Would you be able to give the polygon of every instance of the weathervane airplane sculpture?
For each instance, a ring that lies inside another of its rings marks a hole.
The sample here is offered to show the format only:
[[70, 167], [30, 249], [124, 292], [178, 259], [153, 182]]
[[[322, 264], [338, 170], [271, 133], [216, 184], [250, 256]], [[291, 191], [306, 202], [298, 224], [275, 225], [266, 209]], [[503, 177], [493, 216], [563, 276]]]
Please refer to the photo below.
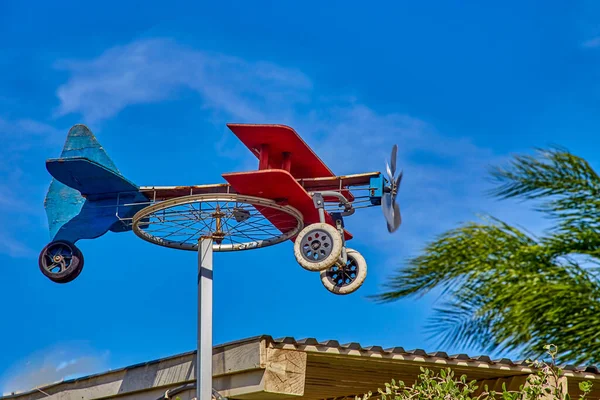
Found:
[[396, 200], [403, 173], [396, 174], [397, 145], [393, 147], [386, 178], [379, 172], [340, 176], [334, 174], [291, 127], [280, 125], [228, 124], [229, 128], [258, 159], [258, 170], [223, 174], [226, 183], [203, 185], [166, 187], [156, 186], [137, 186], [121, 174], [88, 128], [83, 125], [75, 125], [70, 129], [60, 158], [47, 160], [46, 167], [53, 178], [44, 203], [49, 223], [51, 242], [44, 247], [39, 256], [39, 268], [44, 275], [56, 283], [69, 283], [81, 273], [84, 263], [83, 254], [74, 244], [81, 239], [95, 239], [109, 231], [116, 232], [134, 231], [136, 235], [149, 242], [172, 248], [197, 251], [200, 238], [211, 237], [213, 251], [233, 251], [260, 248], [290, 240], [294, 243], [294, 252], [297, 262], [307, 270], [320, 272], [321, 281], [328, 290], [336, 294], [348, 294], [358, 289], [366, 278], [367, 265], [360, 253], [345, 246], [352, 236], [345, 228], [344, 218], [365, 207], [381, 206], [390, 234], [401, 225], [400, 211]]

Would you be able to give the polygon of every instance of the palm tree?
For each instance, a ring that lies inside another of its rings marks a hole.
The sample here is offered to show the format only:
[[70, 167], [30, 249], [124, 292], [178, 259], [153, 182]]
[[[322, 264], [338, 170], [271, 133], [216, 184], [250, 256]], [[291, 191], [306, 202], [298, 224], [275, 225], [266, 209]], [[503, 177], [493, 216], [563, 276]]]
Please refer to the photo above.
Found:
[[516, 156], [507, 167], [491, 169], [492, 179], [497, 185], [492, 194], [503, 199], [519, 197], [528, 200], [538, 200], [536, 210], [550, 218], [552, 225], [540, 238], [492, 217], [485, 217], [484, 221], [467, 223], [441, 235], [425, 247], [421, 254], [408, 260], [405, 266], [396, 272], [376, 299], [385, 302], [424, 294], [435, 288], [442, 290], [442, 304], [436, 308], [427, 329], [440, 339], [440, 345], [451, 343], [461, 346], [475, 347], [487, 352], [498, 351], [516, 351], [525, 356], [535, 357], [544, 353], [544, 344], [556, 344], [562, 351], [559, 358], [564, 362], [600, 363], [600, 284], [598, 278], [600, 255], [600, 178], [587, 161], [561, 148], [546, 149], [537, 149], [535, 155]]

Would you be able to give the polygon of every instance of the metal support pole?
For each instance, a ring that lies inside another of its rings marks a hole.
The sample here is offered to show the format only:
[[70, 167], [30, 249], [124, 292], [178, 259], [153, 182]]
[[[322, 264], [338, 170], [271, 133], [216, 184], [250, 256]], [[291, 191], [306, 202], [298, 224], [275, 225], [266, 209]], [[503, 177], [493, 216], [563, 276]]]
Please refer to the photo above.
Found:
[[213, 301], [213, 239], [210, 237], [201, 237], [198, 244], [198, 315], [197, 338], [196, 377], [196, 396], [197, 400], [211, 400], [212, 392], [212, 323]]

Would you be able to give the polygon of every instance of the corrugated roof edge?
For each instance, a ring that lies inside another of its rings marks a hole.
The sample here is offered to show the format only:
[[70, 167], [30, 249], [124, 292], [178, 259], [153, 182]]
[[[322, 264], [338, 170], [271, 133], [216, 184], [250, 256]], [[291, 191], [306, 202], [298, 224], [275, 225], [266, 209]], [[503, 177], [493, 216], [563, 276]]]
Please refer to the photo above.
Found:
[[[402, 347], [394, 347], [385, 349], [380, 346], [373, 346], [363, 347], [360, 343], [354, 342], [341, 344], [336, 340], [319, 341], [315, 338], [296, 339], [288, 336], [275, 339], [269, 335], [260, 335], [252, 337], [224, 343], [212, 347], [217, 349], [234, 346], [242, 344], [264, 340], [273, 345], [290, 345], [300, 348], [306, 346], [311, 346], [333, 348], [341, 350], [353, 350], [366, 353], [394, 354], [427, 357], [452, 361], [481, 362], [493, 365], [505, 365], [511, 367], [530, 367], [526, 360], [515, 361], [505, 358], [493, 360], [487, 355], [472, 357], [464, 353], [451, 355], [441, 351], [429, 353], [422, 349], [406, 350]], [[112, 373], [116, 373], [153, 364], [175, 358], [195, 354], [196, 350], [186, 352], [161, 358], [99, 373], [56, 382], [48, 385], [40, 386], [24, 392], [16, 392], [15, 395], [0, 396], [0, 399], [7, 399], [26, 394], [35, 392], [63, 384], [73, 383]], [[600, 370], [595, 366], [560, 365], [562, 369], [576, 373], [584, 373], [597, 375], [600, 380]]]
[[[422, 349], [405, 350], [403, 347], [395, 347], [384, 349], [380, 346], [369, 346], [365, 347], [356, 342], [341, 344], [336, 340], [331, 340], [319, 341], [315, 338], [296, 339], [292, 337], [284, 337], [275, 339], [264, 334], [261, 338], [267, 339], [274, 344], [283, 344], [292, 345], [300, 347], [305, 346], [313, 346], [335, 348], [342, 350], [356, 350], [360, 352], [407, 355], [436, 358], [454, 361], [458, 360], [469, 362], [482, 362], [494, 365], [499, 365], [527, 367], [531, 365], [525, 360], [518, 360], [514, 361], [507, 358], [502, 358], [493, 360], [488, 356], [484, 355], [476, 356], [470, 356], [464, 353], [452, 355], [448, 355], [445, 351], [429, 352], [429, 353]], [[559, 366], [562, 370], [583, 373], [588, 373], [600, 375], [600, 370], [595, 366], [578, 366], [567, 364]]]

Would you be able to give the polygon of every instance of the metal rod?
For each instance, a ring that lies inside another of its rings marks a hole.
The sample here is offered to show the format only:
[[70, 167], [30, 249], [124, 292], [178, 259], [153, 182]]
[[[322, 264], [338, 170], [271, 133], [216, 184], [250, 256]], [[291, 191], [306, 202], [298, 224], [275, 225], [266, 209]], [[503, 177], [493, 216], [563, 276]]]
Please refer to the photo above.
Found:
[[319, 191], [320, 194], [324, 197], [334, 197], [338, 199], [342, 204], [347, 205], [349, 204], [348, 200], [340, 193], [333, 191]]
[[212, 237], [200, 237], [198, 245], [199, 252], [198, 257], [198, 314], [197, 337], [196, 374], [196, 400], [211, 400], [212, 390], [212, 330], [213, 294], [213, 241]]
[[[331, 191], [322, 191], [318, 192], [314, 192], [316, 193], [320, 193], [320, 194], [323, 198], [328, 197], [333, 197], [337, 198], [344, 207], [345, 211], [344, 211], [340, 214], [343, 216], [349, 216], [353, 214], [355, 212], [353, 208], [352, 209], [352, 204], [341, 194], [337, 192]], [[320, 208], [319, 211], [319, 216], [321, 216], [320, 212]]]
[[318, 210], [319, 219], [321, 223], [325, 223], [325, 212], [323, 208], [324, 207], [320, 207], [316, 210]]
[[117, 193], [117, 199], [116, 210], [116, 214], [115, 214], [118, 219], [120, 219], [119, 216], [119, 209], [120, 197], [120, 193]]

